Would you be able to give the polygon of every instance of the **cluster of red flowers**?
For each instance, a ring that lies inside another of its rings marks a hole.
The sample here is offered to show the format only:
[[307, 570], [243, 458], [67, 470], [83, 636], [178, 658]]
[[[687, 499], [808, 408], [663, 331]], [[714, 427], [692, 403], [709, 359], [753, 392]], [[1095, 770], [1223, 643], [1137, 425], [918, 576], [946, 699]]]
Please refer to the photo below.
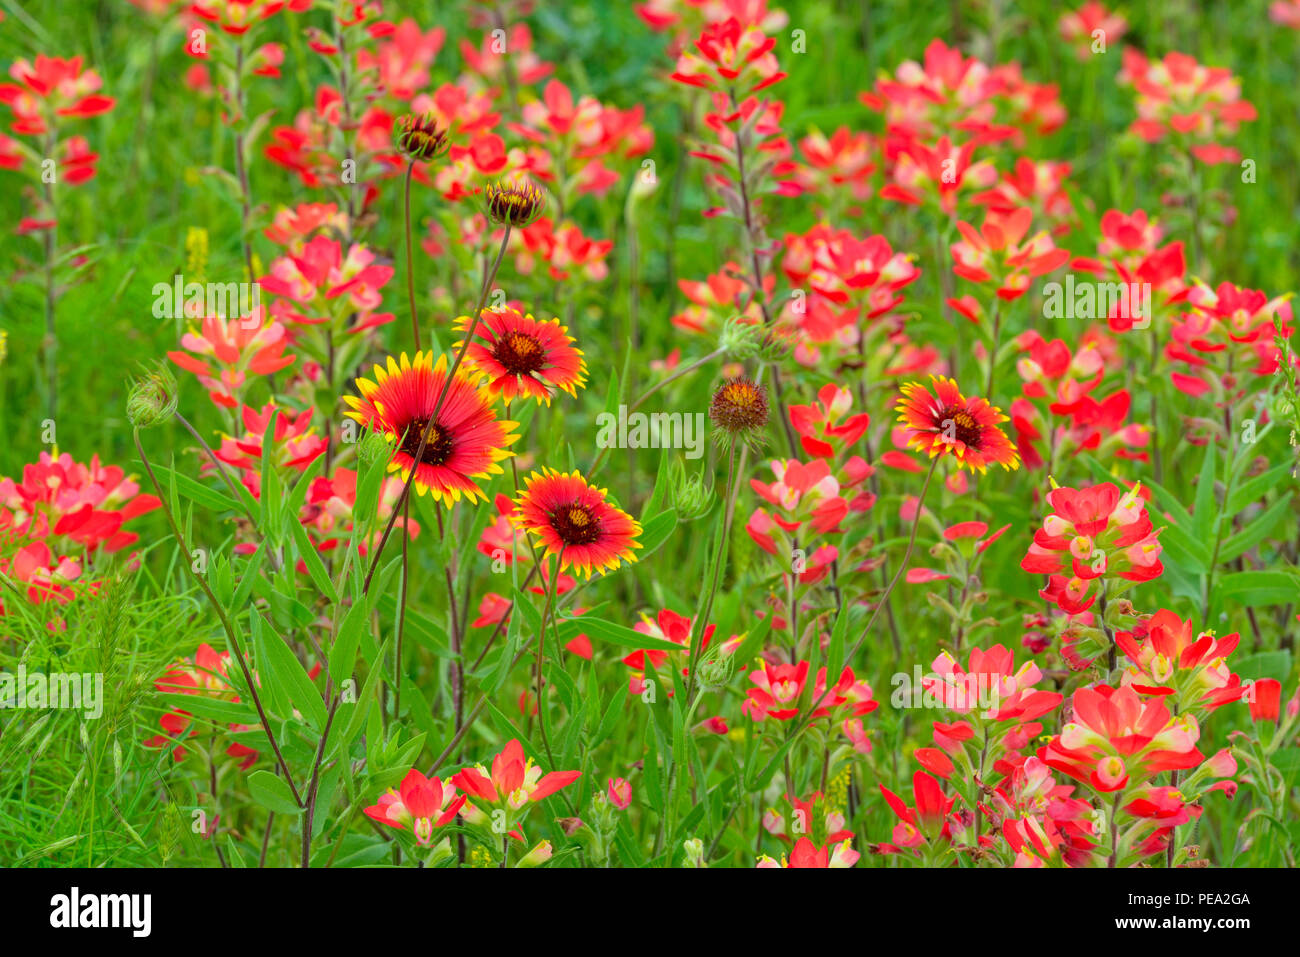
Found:
[[1119, 592], [1114, 579], [1135, 582], [1149, 581], [1161, 574], [1159, 531], [1153, 528], [1138, 485], [1122, 495], [1112, 482], [1081, 489], [1057, 487], [1046, 496], [1052, 512], [1046, 516], [1021, 564], [1023, 571], [1049, 575], [1048, 585], [1040, 594], [1070, 615], [1089, 609], [1100, 593], [1114, 598]]
[[[1034, 689], [1043, 676], [1036, 665], [1026, 664], [1014, 671], [1011, 653], [1001, 646], [972, 652], [968, 670], [943, 653], [923, 685], [958, 720], [933, 722], [934, 748], [917, 749], [914, 756], [926, 770], [914, 773], [914, 806], [881, 785], [882, 792], [899, 819], [891, 843], [875, 846], [877, 853], [910, 853], [932, 865], [951, 850], [1018, 866], [1092, 866], [1102, 863], [1129, 865], [1170, 849], [1174, 828], [1200, 817], [1203, 797], [1216, 790], [1234, 795], [1237, 762], [1228, 748], [1208, 757], [1197, 748], [1201, 722], [1210, 711], [1246, 696], [1248, 689], [1225, 663], [1238, 636], [1216, 639], [1207, 633], [1193, 640], [1192, 624], [1163, 609], [1118, 637], [1119, 646], [1134, 663], [1117, 686], [1101, 684], [1076, 690], [1067, 706], [1067, 724], [1034, 752], [1024, 753], [1044, 727], [1038, 719], [1062, 706], [1062, 694]], [[1157, 774], [1191, 772], [1175, 786], [1157, 784]], [[1076, 785], [1057, 783], [1053, 770], [1075, 780]], [[1075, 795], [1078, 785], [1097, 799]]]
[[[97, 71], [85, 68], [81, 57], [63, 58], [37, 55], [32, 62], [21, 58], [13, 63], [8, 73], [15, 83], [0, 83], [0, 102], [11, 109], [13, 118], [10, 128], [16, 139], [0, 133], [0, 168], [22, 172], [35, 183], [76, 185], [94, 178], [99, 155], [93, 152], [87, 139], [80, 135], [63, 135], [68, 119], [93, 117], [113, 110], [116, 100], [99, 92], [103, 83]], [[22, 233], [53, 229], [57, 219], [54, 189], [32, 190], [34, 213], [21, 219], [18, 229]]]
[[[1177, 213], [1095, 208], [1046, 139], [1067, 121], [1058, 88], [935, 39], [859, 93], [861, 126], [794, 129], [780, 92], [798, 64], [783, 53], [787, 15], [764, 0], [645, 0], [635, 13], [667, 41], [661, 68], [689, 116], [683, 161], [702, 169], [709, 242], [728, 236], [715, 261], [692, 263], [651, 337], [600, 288], [616, 270], [635, 307], [647, 284], [605, 235], [617, 227], [636, 251], [644, 199], [659, 185], [645, 105], [608, 103], [563, 81], [534, 46], [529, 1], [473, 6], [470, 36], [449, 48], [445, 29], [387, 20], [374, 0], [315, 5], [305, 0], [135, 0], [144, 11], [186, 29], [190, 88], [213, 103], [234, 143], [236, 174], [217, 178], [239, 199], [242, 270], [259, 298], [236, 309], [182, 308], [172, 360], [208, 393], [215, 441], [188, 425], [201, 485], [177, 475], [178, 493], [230, 508], [236, 573], [276, 575], [240, 591], [256, 609], [294, 618], [293, 652], [331, 701], [350, 667], [339, 623], [394, 622], [392, 699], [383, 644], [363, 640], [387, 732], [409, 716], [410, 631], [447, 670], [447, 706], [420, 701], [419, 725], [455, 720], [447, 749], [427, 774], [415, 767], [424, 739], [387, 768], [372, 758], [403, 734], [367, 742], [367, 816], [433, 864], [449, 850], [438, 829], [477, 835], [502, 862], [535, 867], [553, 856], [549, 839], [524, 850], [529, 810], [551, 797], [571, 808], [548, 823], [602, 862], [637, 844], [617, 815], [634, 807], [634, 783], [619, 776], [589, 795], [566, 765], [597, 751], [598, 728], [571, 719], [584, 692], [565, 664], [598, 682], [600, 636], [619, 646], [615, 705], [589, 702], [603, 733], [625, 718], [627, 697], [673, 699], [635, 734], [644, 751], [610, 774], [643, 775], [675, 853], [702, 867], [715, 849], [677, 835], [688, 777], [712, 820], [718, 795], [707, 782], [736, 740], [748, 749], [735, 785], [764, 777], [753, 861], [760, 867], [854, 867], [863, 852], [901, 863], [1071, 867], [1190, 861], [1187, 835], [1214, 792], [1273, 785], [1269, 757], [1300, 717], [1277, 680], [1243, 681], [1238, 635], [1202, 630], [1167, 605], [1195, 597], [1199, 621], [1220, 622], [1213, 565], [1184, 528], [1161, 468], [1163, 396], [1205, 406], [1176, 446], [1222, 443], [1230, 470], [1201, 472], [1194, 521], [1204, 529], [1217, 509], [1245, 513], [1272, 490], [1243, 483], [1233, 431], [1249, 406], [1285, 378], [1294, 318], [1288, 297], [1207, 278], [1198, 205], [1187, 238]], [[44, 453], [19, 479], [0, 479], [0, 573], [46, 615], [95, 588], [106, 557], [135, 544], [125, 523], [162, 504], [114, 467]], [[579, 470], [558, 413], [587, 404], [594, 315], [610, 316], [608, 369], [629, 352], [604, 408], [626, 410], [629, 381], [647, 390], [631, 409], [700, 368], [719, 375], [708, 407], [715, 446], [699, 477], [662, 468], [641, 522], [596, 480], [609, 445]], [[1194, 191], [1209, 167], [1242, 159], [1232, 140], [1256, 115], [1231, 70], [1124, 48], [1118, 82], [1134, 92], [1130, 145], [1165, 143]], [[275, 677], [266, 660], [203, 645], [156, 680], [168, 706], [147, 746], [252, 768], [281, 728], [233, 723], [231, 710]], [[69, 184], [92, 178], [97, 157], [63, 123], [114, 108], [82, 61], [40, 57], [15, 63], [0, 94], [15, 120], [0, 141], [0, 167], [31, 173], [49, 156]], [[633, 581], [624, 625], [597, 615], [584, 590], [712, 512], [703, 582]], [[859, 653], [888, 629], [896, 663], [932, 661], [894, 708], [931, 708], [922, 746], [893, 756], [900, 775], [877, 763], [880, 668]], [[304, 109], [277, 125], [250, 105], [281, 73], [286, 51], [258, 37], [278, 17], [329, 67]], [[512, 680], [524, 728], [485, 765], [460, 766], [482, 707]], [[1089, 58], [1126, 34], [1124, 18], [1091, 1], [1059, 19], [1061, 47]], [[1206, 720], [1240, 701], [1260, 728], [1212, 754]], [[256, 155], [296, 192], [287, 206], [256, 204], [247, 164]], [[1267, 529], [1232, 551], [1246, 580], [1268, 562]], [[857, 832], [866, 799], [891, 812], [887, 834]], [[405, 247], [374, 225], [404, 199]], [[446, 585], [446, 616], [435, 622], [411, 602]], [[44, 191], [24, 231], [55, 224], [54, 192]], [[939, 623], [939, 646], [917, 653], [917, 623]], [[646, 340], [672, 353], [632, 371]], [[466, 718], [467, 677], [490, 691]], [[561, 742], [549, 736], [558, 697], [568, 713]], [[1088, 485], [1067, 477], [1091, 469], [1114, 480]], [[394, 530], [403, 558], [380, 564]], [[993, 633], [1020, 626], [1022, 651]], [[1290, 5], [1277, 3], [1273, 19], [1300, 24]], [[426, 587], [421, 570], [432, 552], [438, 573]], [[216, 723], [202, 749], [197, 722]]]
[[[184, 661], [175, 665], [154, 683], [160, 693], [200, 696], [237, 703], [241, 700], [227, 681], [230, 652], [218, 652], [205, 642], [197, 649], [192, 661]], [[143, 741], [146, 748], [169, 747], [176, 741], [182, 742], [173, 747], [172, 754], [176, 761], [184, 760], [188, 753], [183, 741], [200, 733], [195, 726], [192, 713], [181, 707], [174, 707], [163, 714], [158, 721], [163, 733]], [[258, 751], [238, 742], [233, 742], [226, 746], [224, 754], [237, 760], [243, 769], [251, 767], [258, 759]], [[226, 729], [233, 734], [250, 730], [249, 726], [232, 724]]]
[[1240, 160], [1241, 152], [1221, 141], [1236, 133], [1240, 123], [1256, 120], [1256, 110], [1250, 102], [1241, 98], [1240, 81], [1226, 68], [1205, 66], [1184, 53], [1170, 52], [1163, 59], [1152, 61], [1135, 49], [1126, 46], [1120, 81], [1132, 86], [1136, 94], [1137, 117], [1130, 130], [1147, 142], [1157, 142], [1169, 137], [1205, 164], [1234, 163]]
[[[65, 627], [56, 609], [82, 595], [94, 595], [100, 586], [96, 574], [106, 563], [103, 558], [125, 550], [138, 541], [138, 534], [123, 527], [131, 520], [160, 506], [157, 497], [140, 493], [138, 484], [119, 467], [103, 465], [96, 454], [88, 464], [77, 463], [69, 454], [40, 453], [38, 462], [25, 466], [19, 479], [0, 477], [0, 573], [18, 584], [29, 602], [38, 605], [53, 603], [55, 610], [47, 613], [46, 626], [55, 631]], [[0, 616], [6, 615], [5, 602], [11, 595], [0, 596]]]
[[[437, 777], [429, 778], [412, 768], [402, 781], [399, 790], [389, 789], [374, 806], [365, 808], [365, 813], [378, 822], [403, 831], [410, 830], [419, 845], [431, 844], [434, 830], [450, 823], [459, 815], [472, 824], [492, 821], [495, 830], [519, 842], [525, 841], [521, 825], [529, 807], [555, 794], [576, 781], [582, 775], [578, 770], [543, 773], [533, 759], [526, 757], [519, 739], [511, 739], [493, 759], [490, 769], [477, 765], [462, 769], [445, 782]], [[519, 866], [537, 866], [550, 858], [551, 844], [544, 840], [524, 857]]]

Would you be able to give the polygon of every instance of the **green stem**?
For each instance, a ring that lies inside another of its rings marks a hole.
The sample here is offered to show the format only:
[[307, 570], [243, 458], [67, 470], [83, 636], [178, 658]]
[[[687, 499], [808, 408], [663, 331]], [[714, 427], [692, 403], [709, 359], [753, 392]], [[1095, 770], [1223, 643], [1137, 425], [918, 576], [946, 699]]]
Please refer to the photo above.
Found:
[[[939, 459], [937, 457], [932, 460], [919, 496], [907, 548], [901, 561], [882, 596], [878, 601], [860, 636], [846, 656], [841, 667], [853, 660], [868, 635], [880, 611], [906, 570], [915, 543], [926, 496]], [[821, 695], [811, 706], [795, 728], [795, 732], [800, 731], [810, 723], [813, 715], [832, 691], [833, 686], [828, 680], [826, 688]]]
[[404, 208], [405, 226], [407, 289], [412, 333], [416, 351], [421, 351], [421, 339], [415, 300], [413, 243], [410, 204], [412, 176], [416, 162], [412, 159], [408, 165], [404, 185]]
[[[419, 464], [435, 427], [438, 415], [442, 408], [480, 320], [488, 292], [505, 253], [511, 232], [510, 224], [506, 224], [501, 244], [495, 262], [485, 274], [477, 305], [464, 339], [444, 382], [433, 411], [428, 420], [397, 504], [404, 504], [414, 483]], [[367, 594], [379, 562], [396, 520], [398, 511], [395, 507], [377, 546], [363, 585], [363, 594]]]
[[[280, 767], [290, 788], [296, 804], [301, 808], [305, 805], [293, 781], [289, 768], [270, 729], [270, 724], [261, 702], [256, 683], [248, 667], [244, 650], [231, 621], [220, 603], [204, 578], [194, 571], [191, 563], [182, 560], [181, 564], [204, 593], [219, 618], [241, 670], [244, 680], [259, 716], [262, 728], [266, 735]], [[141, 460], [160, 501], [163, 512], [184, 555], [188, 557], [191, 551], [172, 511], [165, 495], [144, 450], [137, 427], [133, 432], [134, 441]]]
[[555, 568], [547, 585], [547, 598], [537, 642], [536, 653], [536, 705], [538, 713], [538, 726], [551, 766], [555, 768], [555, 760], [546, 730], [543, 681], [544, 667], [544, 639], [548, 620], [551, 619], [555, 596], [561, 571], [564, 547], [562, 546], [557, 556]]

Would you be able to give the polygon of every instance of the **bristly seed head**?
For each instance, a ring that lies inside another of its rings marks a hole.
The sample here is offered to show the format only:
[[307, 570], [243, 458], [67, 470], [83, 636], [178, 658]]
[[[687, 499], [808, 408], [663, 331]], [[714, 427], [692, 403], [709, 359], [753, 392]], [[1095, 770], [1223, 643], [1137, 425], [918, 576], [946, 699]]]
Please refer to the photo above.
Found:
[[726, 381], [715, 391], [710, 405], [709, 414], [719, 438], [724, 442], [736, 439], [755, 445], [762, 444], [763, 433], [769, 418], [769, 406], [766, 388], [745, 376], [740, 376]]

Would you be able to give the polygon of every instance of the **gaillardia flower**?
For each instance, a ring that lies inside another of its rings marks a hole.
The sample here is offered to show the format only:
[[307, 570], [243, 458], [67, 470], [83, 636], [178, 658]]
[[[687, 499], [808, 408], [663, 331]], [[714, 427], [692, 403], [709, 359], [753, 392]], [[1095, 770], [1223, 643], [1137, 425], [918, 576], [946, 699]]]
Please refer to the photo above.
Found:
[[[449, 507], [463, 496], [470, 501], [486, 501], [486, 496], [474, 480], [503, 472], [497, 463], [513, 454], [507, 448], [519, 439], [515, 422], [498, 419], [493, 397], [477, 372], [461, 368], [448, 386], [446, 355], [440, 356], [435, 366], [431, 352], [417, 352], [413, 361], [404, 352], [398, 360], [390, 356], [386, 367], [374, 366], [374, 381], [362, 378], [356, 381], [361, 397], [345, 397], [351, 409], [346, 415], [398, 443], [388, 470], [399, 472], [405, 480], [415, 470], [415, 487], [420, 494], [428, 493]], [[448, 391], [417, 464], [416, 454], [445, 387]]]
[[577, 471], [567, 474], [544, 468], [529, 475], [518, 498], [512, 519], [521, 530], [532, 532], [545, 547], [546, 555], [561, 554], [560, 571], [570, 567], [590, 577], [593, 570], [603, 573], [618, 567], [622, 561], [635, 561], [633, 550], [641, 545], [635, 540], [642, 532], [640, 524], [608, 500], [606, 490], [593, 487]]
[[513, 228], [523, 228], [535, 222], [546, 209], [545, 193], [532, 182], [521, 180], [511, 183], [491, 183], [485, 188], [486, 210], [489, 219], [499, 225], [508, 225]]
[[911, 430], [907, 446], [928, 453], [931, 459], [948, 454], [955, 456], [958, 467], [985, 472], [989, 464], [998, 464], [1008, 471], [1018, 468], [1020, 463], [1019, 453], [998, 426], [1009, 418], [981, 397], [964, 398], [955, 381], [949, 378], [932, 376], [934, 395], [919, 382], [910, 382], [901, 387], [902, 397], [896, 406], [899, 421]]
[[[519, 395], [528, 396], [548, 405], [556, 388], [574, 396], [577, 388], [585, 386], [586, 363], [559, 319], [539, 320], [509, 308], [496, 311], [484, 311], [475, 330], [475, 335], [466, 352], [466, 362], [488, 376], [488, 389], [509, 403]], [[472, 323], [469, 316], [460, 316], [454, 327], [464, 333]]]

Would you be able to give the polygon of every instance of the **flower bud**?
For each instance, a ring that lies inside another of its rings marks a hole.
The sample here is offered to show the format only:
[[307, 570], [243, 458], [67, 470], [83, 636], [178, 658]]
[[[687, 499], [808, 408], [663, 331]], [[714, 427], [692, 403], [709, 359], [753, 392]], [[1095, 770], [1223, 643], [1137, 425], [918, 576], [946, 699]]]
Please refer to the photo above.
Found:
[[712, 508], [714, 497], [714, 490], [705, 483], [702, 473], [697, 473], [687, 477], [684, 466], [677, 462], [674, 471], [674, 477], [670, 487], [670, 500], [680, 522], [688, 522], [696, 520], [707, 514]]
[[769, 333], [763, 326], [741, 316], [731, 316], [725, 320], [719, 339], [719, 346], [726, 354], [728, 358], [735, 360], [744, 360], [754, 357], [760, 352]]
[[541, 216], [546, 207], [545, 193], [537, 186], [529, 181], [520, 179], [510, 183], [490, 183], [485, 190], [487, 216], [494, 224], [522, 228], [528, 226]]
[[685, 867], [702, 868], [707, 866], [704, 860], [704, 848], [703, 841], [698, 838], [693, 838], [685, 841], [683, 845], [686, 855]]
[[697, 667], [698, 677], [703, 687], [715, 689], [725, 687], [729, 682], [734, 672], [734, 655], [724, 653], [715, 658], [700, 662]]
[[368, 467], [378, 461], [386, 461], [392, 457], [393, 448], [385, 434], [370, 431], [358, 446], [358, 460], [363, 467]]
[[158, 848], [160, 856], [164, 865], [174, 856], [179, 845], [182, 827], [180, 811], [175, 804], [169, 801], [163, 808], [162, 818], [159, 828], [159, 839]]
[[446, 153], [450, 146], [449, 130], [440, 126], [430, 112], [418, 117], [413, 114], [406, 114], [398, 119], [396, 141], [400, 151], [413, 161], [429, 161], [437, 158]]
[[554, 852], [550, 840], [543, 840], [518, 861], [517, 867], [526, 869], [537, 867], [549, 860]]
[[770, 364], [779, 364], [790, 355], [796, 345], [798, 329], [795, 325], [787, 320], [783, 319], [778, 321], [768, 328], [761, 342], [757, 357], [763, 362]]
[[625, 810], [630, 805], [632, 796], [632, 786], [625, 778], [609, 779], [608, 788], [608, 799], [612, 805], [621, 810]]
[[178, 400], [178, 388], [175, 378], [164, 364], [158, 363], [151, 369], [147, 369], [142, 379], [130, 381], [126, 409], [128, 419], [135, 428], [148, 428], [162, 424], [171, 419], [177, 410]]

